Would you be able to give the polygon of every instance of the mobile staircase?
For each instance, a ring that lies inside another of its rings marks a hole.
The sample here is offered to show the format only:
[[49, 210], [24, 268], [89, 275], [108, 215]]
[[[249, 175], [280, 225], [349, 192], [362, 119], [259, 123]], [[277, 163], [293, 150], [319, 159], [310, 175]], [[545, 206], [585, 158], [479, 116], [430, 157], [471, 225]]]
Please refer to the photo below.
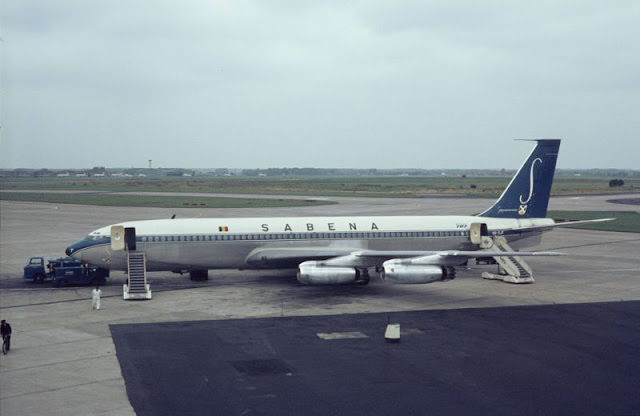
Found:
[[[533, 283], [534, 279], [531, 267], [519, 256], [497, 256], [493, 257], [498, 265], [498, 274], [486, 272], [481, 273], [483, 278], [493, 280], [500, 280], [505, 282], [517, 284], [528, 283]], [[492, 248], [499, 251], [508, 252], [514, 251], [508, 244], [506, 240], [503, 236], [495, 236], [490, 238], [484, 237], [480, 247], [485, 248]]]
[[128, 283], [123, 285], [123, 297], [125, 300], [144, 299], [151, 299], [152, 295], [149, 284], [147, 283], [146, 274], [146, 259], [144, 251], [128, 251]]

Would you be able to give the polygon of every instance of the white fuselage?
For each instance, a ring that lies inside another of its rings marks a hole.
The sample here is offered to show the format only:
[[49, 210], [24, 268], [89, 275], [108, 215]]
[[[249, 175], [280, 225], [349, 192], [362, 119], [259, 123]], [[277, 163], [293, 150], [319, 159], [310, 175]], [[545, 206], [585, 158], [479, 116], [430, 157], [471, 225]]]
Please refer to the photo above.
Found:
[[[296, 267], [305, 259], [325, 259], [359, 250], [477, 250], [478, 246], [472, 243], [470, 237], [471, 224], [478, 223], [486, 224], [486, 236], [502, 235], [515, 247], [519, 248], [536, 244], [541, 231], [525, 232], [525, 228], [549, 226], [555, 223], [549, 218], [513, 219], [466, 216], [382, 216], [378, 217], [336, 217], [180, 219], [147, 220], [127, 222], [113, 225], [135, 229], [137, 250], [145, 252], [147, 271], [179, 271], [221, 269], [278, 268]], [[87, 237], [69, 248], [67, 253], [82, 261], [96, 266], [119, 270], [127, 270], [126, 251], [112, 251], [110, 238], [112, 225], [91, 232]], [[279, 260], [260, 254], [266, 250], [281, 248], [300, 252], [300, 256]]]

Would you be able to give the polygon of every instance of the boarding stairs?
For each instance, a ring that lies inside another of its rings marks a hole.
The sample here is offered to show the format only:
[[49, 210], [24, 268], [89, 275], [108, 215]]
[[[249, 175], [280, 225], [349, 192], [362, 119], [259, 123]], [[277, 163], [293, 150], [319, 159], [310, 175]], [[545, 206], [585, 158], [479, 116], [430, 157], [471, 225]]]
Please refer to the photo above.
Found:
[[[528, 283], [534, 283], [532, 268], [519, 256], [495, 256], [494, 258], [498, 265], [498, 274], [486, 272], [481, 273], [483, 278], [493, 280], [501, 280], [505, 282], [517, 284]], [[502, 236], [495, 236], [491, 238], [484, 237], [480, 246], [483, 248], [492, 248], [497, 251], [510, 252], [514, 251], [508, 244], [506, 239]]]
[[144, 251], [128, 251], [128, 280], [127, 284], [123, 285], [123, 297], [125, 300], [142, 299], [151, 299], [152, 296], [150, 286], [147, 282], [146, 277], [146, 257]]

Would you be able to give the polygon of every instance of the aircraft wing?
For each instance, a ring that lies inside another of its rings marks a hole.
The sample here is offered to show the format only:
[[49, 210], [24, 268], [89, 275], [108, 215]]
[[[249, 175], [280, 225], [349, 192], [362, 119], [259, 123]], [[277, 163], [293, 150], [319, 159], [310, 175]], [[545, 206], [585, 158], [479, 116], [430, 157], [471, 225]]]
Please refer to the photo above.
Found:
[[387, 251], [353, 249], [337, 247], [325, 247], [293, 248], [281, 247], [283, 248], [267, 248], [254, 250], [246, 259], [247, 263], [256, 266], [261, 265], [265, 266], [296, 267], [304, 261], [315, 260], [319, 261], [317, 266], [332, 267], [343, 267], [366, 268], [380, 265], [388, 260], [402, 260], [402, 263], [417, 265], [455, 266], [464, 264], [469, 258], [504, 256], [558, 256], [564, 254], [556, 252], [490, 251], [486, 250], [468, 251]]
[[514, 256], [560, 256], [564, 253], [553, 252], [491, 251], [486, 250], [468, 251], [386, 251], [364, 250], [351, 253], [348, 255], [329, 259], [321, 262], [321, 265], [334, 266], [369, 267], [383, 263], [389, 260], [396, 260], [403, 264], [422, 265], [454, 266], [461, 265], [471, 258], [505, 256], [509, 257]]

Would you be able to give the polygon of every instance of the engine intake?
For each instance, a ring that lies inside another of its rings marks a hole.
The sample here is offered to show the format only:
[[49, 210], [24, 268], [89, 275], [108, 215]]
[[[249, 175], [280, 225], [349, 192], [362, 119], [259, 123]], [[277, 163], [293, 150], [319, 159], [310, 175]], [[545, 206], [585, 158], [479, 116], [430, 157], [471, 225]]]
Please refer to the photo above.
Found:
[[300, 264], [296, 279], [303, 284], [317, 284], [321, 285], [338, 284], [346, 284], [355, 282], [358, 276], [358, 274], [355, 268], [347, 267], [322, 266], [320, 262], [316, 261], [307, 261]]

